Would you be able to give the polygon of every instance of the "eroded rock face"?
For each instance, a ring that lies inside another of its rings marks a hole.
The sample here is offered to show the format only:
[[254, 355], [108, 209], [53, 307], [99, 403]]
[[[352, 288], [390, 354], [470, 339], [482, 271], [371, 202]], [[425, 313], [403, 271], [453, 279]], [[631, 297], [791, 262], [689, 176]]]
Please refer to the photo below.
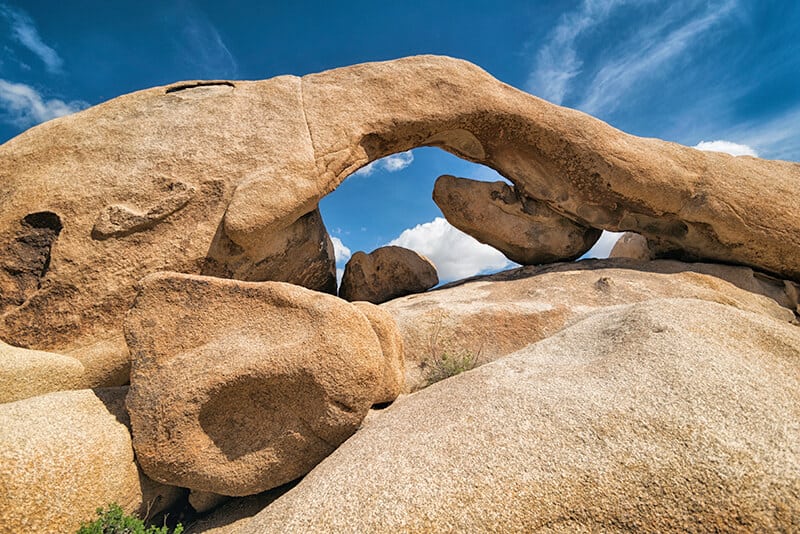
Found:
[[405, 390], [405, 361], [403, 340], [395, 321], [389, 313], [374, 304], [363, 301], [357, 301], [352, 304], [363, 314], [367, 317], [380, 342], [384, 361], [382, 386], [374, 400], [375, 404], [385, 403], [393, 401]]
[[653, 259], [653, 255], [645, 238], [638, 234], [631, 232], [625, 232], [617, 241], [609, 254], [609, 258], [628, 258], [640, 260], [648, 260]]
[[253, 283], [173, 273], [158, 273], [141, 280], [139, 293], [126, 321], [126, 337], [133, 356], [130, 391], [127, 401], [133, 428], [133, 443], [141, 468], [155, 480], [196, 490], [232, 496], [250, 495], [273, 488], [305, 474], [356, 430], [369, 409], [384, 390], [385, 359], [380, 342], [365, 314], [341, 299], [293, 285], [275, 282]]
[[82, 522], [96, 519], [95, 509], [117, 502], [127, 513], [157, 513], [173, 504], [180, 495], [180, 490], [153, 482], [139, 472], [135, 463], [124, 403], [127, 388], [106, 389], [57, 392], [0, 405], [0, 489], [0, 533], [41, 532], [76, 532]]
[[792, 322], [797, 304], [793, 297], [796, 290], [794, 284], [764, 276], [748, 268], [709, 264], [692, 264], [669, 260], [644, 262], [621, 258], [525, 267], [492, 275], [477, 277], [425, 293], [396, 299], [379, 306], [394, 318], [404, 340], [407, 386], [411, 391], [425, 386], [431, 370], [433, 351], [476, 356], [479, 364], [494, 360], [554, 334], [581, 317], [604, 308], [661, 298], [678, 297], [694, 298], [725, 304], [771, 317], [786, 323]]
[[[256, 82], [191, 82], [139, 91], [33, 128], [0, 147], [0, 286], [3, 290], [0, 314], [0, 338], [16, 346], [62, 352], [119, 336], [122, 316], [134, 298], [134, 282], [157, 270], [258, 277], [269, 270], [273, 244], [292, 241], [298, 220], [314, 212], [320, 199], [361, 166], [381, 157], [420, 146], [438, 146], [468, 160], [488, 165], [513, 182], [520, 193], [587, 227], [641, 233], [659, 254], [741, 264], [800, 280], [800, 223], [797, 218], [800, 164], [699, 151], [671, 143], [627, 135], [582, 113], [556, 106], [499, 82], [471, 63], [444, 57], [422, 56], [392, 61], [352, 66], [298, 78], [289, 75]], [[328, 285], [328, 276], [307, 275]], [[312, 260], [296, 254], [298, 265]], [[330, 247], [309, 247], [316, 253]]]
[[237, 532], [425, 532], [445, 529], [460, 532], [612, 531], [675, 532], [795, 531], [799, 526], [800, 426], [788, 423], [800, 419], [800, 328], [721, 304], [676, 298], [636, 304], [592, 315], [554, 336], [507, 357], [403, 398], [367, 422], [361, 430], [287, 493], [263, 510]]
[[377, 304], [402, 296], [425, 291], [438, 284], [438, 277], [435, 266], [425, 257], [412, 250], [397, 246], [387, 246], [379, 248], [368, 254], [359, 251], [353, 254], [346, 264], [339, 292], [340, 297], [349, 301], [365, 301]]
[[514, 188], [502, 182], [485, 182], [443, 175], [436, 180], [432, 198], [450, 224], [481, 242], [496, 248], [509, 259], [519, 264], [528, 265], [574, 260], [590, 249], [598, 240], [603, 231], [577, 224], [552, 210], [547, 204], [522, 195]]

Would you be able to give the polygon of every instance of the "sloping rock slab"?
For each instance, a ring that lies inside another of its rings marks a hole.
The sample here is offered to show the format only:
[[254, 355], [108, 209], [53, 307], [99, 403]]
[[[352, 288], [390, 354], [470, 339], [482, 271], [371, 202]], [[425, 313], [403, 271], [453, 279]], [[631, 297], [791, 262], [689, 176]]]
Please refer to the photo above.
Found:
[[299, 483], [297, 487], [267, 507], [238, 532], [251, 534], [279, 532], [583, 532], [606, 531], [665, 532], [792, 532], [800, 529], [800, 350], [800, 329], [769, 318], [715, 303], [686, 299], [651, 301], [593, 315], [554, 336], [513, 355], [403, 398], [376, 417]]
[[796, 284], [771, 278], [743, 267], [661, 260], [646, 262], [627, 259], [610, 259], [525, 267], [492, 275], [473, 278], [418, 295], [403, 297], [381, 305], [396, 321], [404, 341], [406, 360], [406, 383], [410, 391], [424, 386], [432, 369], [432, 354], [445, 352], [478, 356], [478, 364], [494, 360], [554, 334], [570, 323], [598, 309], [660, 298], [677, 297], [697, 298], [729, 305], [788, 322], [795, 320]]

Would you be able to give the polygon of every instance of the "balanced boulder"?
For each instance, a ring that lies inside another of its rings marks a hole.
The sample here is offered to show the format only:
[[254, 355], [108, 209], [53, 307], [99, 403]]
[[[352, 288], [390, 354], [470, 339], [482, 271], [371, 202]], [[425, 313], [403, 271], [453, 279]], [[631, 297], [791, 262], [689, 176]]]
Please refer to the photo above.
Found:
[[11, 534], [26, 532], [75, 532], [82, 522], [95, 520], [95, 509], [117, 502], [127, 513], [156, 513], [171, 505], [180, 495], [180, 489], [155, 483], [140, 473], [136, 466], [124, 405], [127, 388], [56, 392], [0, 405], [0, 533]]
[[132, 423], [134, 447], [142, 469], [155, 480], [187, 488], [231, 496], [253, 495], [303, 476], [356, 430], [372, 404], [384, 395], [385, 356], [371, 323], [358, 309], [341, 299], [294, 285], [275, 282], [255, 283], [173, 273], [156, 273], [140, 281], [140, 291], [125, 322], [126, 336], [133, 358], [130, 392], [127, 401]]
[[672, 260], [641, 261], [619, 258], [524, 267], [496, 274], [477, 277], [419, 295], [396, 299], [379, 306], [394, 318], [404, 340], [407, 387], [412, 390], [424, 387], [437, 372], [436, 354], [446, 352], [466, 360], [480, 356], [478, 363], [494, 360], [554, 334], [580, 317], [604, 308], [661, 298], [678, 297], [695, 298], [725, 304], [771, 317], [787, 323], [795, 320], [794, 284], [769, 277], [745, 267], [680, 262]]
[[362, 429], [288, 492], [235, 532], [253, 534], [279, 532], [618, 532], [795, 532], [800, 526], [800, 424], [800, 328], [725, 305], [691, 299], [664, 299], [621, 307], [592, 315], [551, 337], [514, 354], [401, 399], [366, 423]]
[[590, 249], [599, 238], [602, 232], [576, 223], [555, 212], [545, 203], [520, 194], [518, 190], [501, 181], [486, 182], [444, 175], [436, 180], [433, 193], [433, 199], [451, 225], [481, 242], [496, 248], [509, 259], [519, 264], [528, 265], [574, 260]]
[[377, 304], [402, 296], [425, 291], [439, 282], [436, 268], [428, 259], [412, 250], [397, 246], [383, 246], [368, 254], [359, 251], [353, 254], [346, 264], [339, 292], [340, 297], [349, 301], [365, 301]]
[[84, 368], [80, 361], [69, 356], [53, 353], [19, 348], [0, 342], [0, 403], [10, 402], [51, 392], [75, 389], [81, 389], [88, 386], [84, 377]]

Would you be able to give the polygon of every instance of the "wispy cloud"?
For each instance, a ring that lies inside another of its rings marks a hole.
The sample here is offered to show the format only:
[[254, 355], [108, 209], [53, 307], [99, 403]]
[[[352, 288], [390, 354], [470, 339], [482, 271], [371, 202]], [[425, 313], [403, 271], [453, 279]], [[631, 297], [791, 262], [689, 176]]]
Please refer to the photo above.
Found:
[[73, 101], [68, 103], [58, 99], [46, 99], [33, 88], [25, 84], [15, 83], [0, 79], [0, 108], [3, 112], [0, 119], [6, 122], [22, 128], [58, 117], [70, 114], [88, 107], [87, 103], [80, 101]]
[[198, 9], [189, 1], [184, 1], [168, 8], [167, 17], [170, 27], [176, 36], [175, 44], [181, 60], [192, 67], [192, 76], [199, 78], [236, 78], [238, 74], [238, 63], [224, 41], [218, 30], [205, 14]]
[[577, 40], [585, 32], [604, 23], [615, 8], [632, 0], [585, 0], [576, 12], [564, 14], [557, 25], [550, 34], [545, 45], [536, 54], [535, 66], [528, 79], [525, 89], [534, 94], [557, 104], [561, 104], [570, 89], [570, 83], [581, 71], [583, 63], [577, 52]]
[[383, 170], [389, 172], [396, 172], [404, 169], [410, 165], [414, 159], [413, 155], [411, 151], [404, 152], [388, 156], [372, 162], [354, 173], [355, 176], [369, 176], [378, 170]]
[[443, 218], [438, 217], [431, 221], [405, 230], [395, 239], [387, 244], [400, 246], [414, 250], [430, 259], [436, 267], [441, 282], [447, 282], [471, 276], [487, 271], [494, 271], [514, 265], [504, 255], [494, 248], [479, 242], [470, 236], [456, 229]]
[[11, 28], [10, 34], [14, 40], [35, 54], [44, 64], [47, 70], [52, 73], [58, 73], [62, 72], [63, 66], [63, 60], [54, 49], [45, 43], [41, 37], [34, 22], [28, 14], [21, 10], [9, 6], [5, 4], [0, 4], [0, 15], [7, 20]]
[[[737, 0], [718, 0], [707, 2], [696, 0], [685, 0], [664, 4], [650, 0], [584, 0], [576, 11], [564, 14], [538, 51], [526, 87], [528, 91], [558, 104], [567, 103], [594, 115], [610, 113], [626, 100], [625, 96], [634, 92], [649, 80], [671, 68], [676, 61], [692, 51], [700, 38], [726, 18], [734, 14]], [[649, 22], [639, 27], [628, 25], [622, 32], [613, 29], [624, 17], [635, 13]], [[629, 27], [637, 28], [631, 35]], [[588, 64], [586, 57], [592, 57]]]
[[750, 146], [723, 140], [715, 140], [713, 141], [701, 141], [693, 148], [704, 151], [720, 152], [727, 153], [734, 156], [740, 156], [745, 155], [758, 157], [757, 152]]
[[683, 6], [677, 5], [663, 12], [660, 18], [638, 31], [626, 44], [622, 53], [618, 56], [604, 63], [588, 85], [589, 90], [577, 107], [591, 114], [608, 113], [616, 108], [639, 82], [655, 73], [663, 72], [670, 62], [678, 58], [690, 48], [698, 38], [726, 17], [732, 13], [736, 4], [735, 0], [711, 3], [697, 17], [683, 18]]

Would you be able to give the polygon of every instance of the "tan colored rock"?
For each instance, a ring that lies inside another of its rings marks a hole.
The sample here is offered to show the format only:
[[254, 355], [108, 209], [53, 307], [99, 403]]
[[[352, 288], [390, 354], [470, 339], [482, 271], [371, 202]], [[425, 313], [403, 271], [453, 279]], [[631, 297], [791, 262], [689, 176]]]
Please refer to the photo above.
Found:
[[132, 422], [134, 447], [142, 469], [155, 480], [196, 490], [234, 496], [254, 494], [301, 477], [356, 430], [383, 387], [384, 358], [378, 338], [365, 315], [341, 299], [289, 284], [272, 282], [254, 283], [174, 273], [157, 273], [142, 280], [137, 298], [126, 320], [126, 337], [133, 356], [130, 391], [127, 402]]
[[[0, 339], [20, 347], [71, 353], [121, 337], [123, 316], [135, 297], [135, 282], [151, 272], [166, 270], [257, 280], [269, 278], [310, 285], [321, 290], [335, 291], [332, 248], [314, 202], [285, 224], [262, 235], [247, 248], [229, 240], [221, 223], [237, 185], [271, 174], [292, 176], [317, 172], [304, 115], [298, 77], [280, 77], [263, 84], [244, 82], [234, 89], [232, 82], [176, 84], [120, 97], [73, 116], [40, 125], [0, 146]], [[299, 182], [271, 194], [290, 203], [303, 196], [297, 193]], [[113, 359], [111, 375], [128, 359], [125, 351]]]
[[792, 532], [800, 528], [800, 356], [800, 328], [724, 305], [690, 299], [650, 301], [598, 313], [522, 351], [399, 400], [376, 417], [299, 483], [295, 489], [275, 501], [237, 532], [252, 534], [279, 532], [619, 532]]
[[0, 341], [0, 403], [14, 401], [46, 393], [67, 390], [110, 387], [125, 385], [129, 382], [130, 367], [129, 354], [124, 342], [124, 338], [121, 336], [115, 340], [99, 341], [88, 347], [82, 347], [65, 354], [34, 350], [11, 346]]
[[494, 360], [550, 336], [585, 315], [603, 308], [662, 298], [683, 297], [713, 301], [768, 316], [787, 323], [794, 320], [794, 306], [783, 281], [767, 277], [748, 268], [711, 264], [692, 264], [669, 260], [646, 262], [619, 258], [525, 267], [492, 275], [476, 277], [422, 294], [396, 299], [380, 306], [394, 318], [404, 340], [407, 388], [414, 390], [425, 386], [436, 367], [433, 361], [434, 350], [464, 356], [476, 356], [479, 364]]
[[[438, 146], [466, 159], [488, 165], [513, 182], [520, 193], [549, 205], [553, 210], [582, 225], [616, 231], [634, 231], [646, 236], [659, 254], [743, 264], [800, 281], [799, 164], [699, 151], [672, 143], [630, 136], [580, 112], [558, 107], [502, 83], [471, 63], [446, 57], [422, 56], [346, 67], [304, 77], [284, 76], [262, 81], [186, 82], [132, 93], [77, 113], [41, 124], [0, 146], [0, 338], [15, 346], [62, 352], [119, 336], [123, 314], [135, 297], [134, 283], [150, 272], [166, 270], [247, 278], [268, 271], [275, 245], [295, 265], [327, 263], [282, 250], [278, 245], [306, 232], [300, 219], [315, 211], [319, 200], [359, 168], [380, 157], [420, 146]], [[328, 276], [300, 272], [300, 280], [329, 280]], [[310, 250], [329, 254], [326, 243]]]
[[339, 291], [339, 297], [349, 301], [365, 301], [377, 304], [399, 297], [425, 291], [439, 283], [436, 268], [430, 260], [414, 251], [403, 247], [395, 246], [383, 246], [368, 254], [360, 251], [353, 254], [346, 264]]
[[382, 386], [374, 399], [375, 404], [385, 403], [393, 401], [405, 390], [405, 362], [403, 341], [397, 326], [391, 315], [376, 305], [363, 301], [357, 301], [352, 303], [369, 321], [379, 340], [384, 360]]
[[528, 265], [574, 260], [589, 250], [599, 238], [602, 232], [596, 229], [580, 225], [554, 211], [545, 203], [520, 194], [518, 190], [501, 181], [486, 182], [444, 175], [436, 180], [433, 193], [433, 199], [451, 225], [481, 242], [496, 248], [509, 259], [519, 264]]
[[84, 368], [80, 361], [69, 356], [48, 352], [23, 349], [0, 342], [0, 404], [19, 400], [51, 392], [88, 387], [85, 383]]
[[629, 258], [639, 260], [650, 260], [654, 258], [646, 239], [639, 234], [631, 232], [625, 232], [617, 241], [609, 254], [609, 258]]
[[95, 520], [95, 509], [116, 502], [128, 513], [155, 513], [171, 505], [177, 498], [180, 490], [154, 483], [139, 472], [136, 465], [124, 407], [126, 388], [56, 392], [0, 405], [0, 510], [0, 532], [11, 534], [26, 532], [75, 532], [82, 522]]

